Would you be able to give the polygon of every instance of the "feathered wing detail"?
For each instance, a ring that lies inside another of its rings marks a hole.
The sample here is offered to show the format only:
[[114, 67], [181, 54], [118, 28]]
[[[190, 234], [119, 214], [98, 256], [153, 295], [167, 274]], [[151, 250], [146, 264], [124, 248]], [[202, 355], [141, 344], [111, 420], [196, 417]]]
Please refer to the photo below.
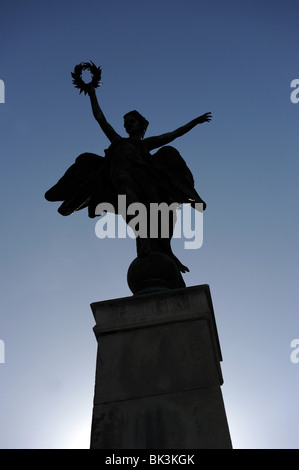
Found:
[[[45, 198], [49, 201], [63, 201], [57, 212], [65, 216], [87, 207], [90, 218], [95, 216], [95, 207], [101, 202], [109, 202], [117, 205], [117, 189], [111, 182], [111, 163], [108, 157], [102, 157], [92, 153], [82, 153], [78, 157], [56, 184], [45, 193]], [[182, 157], [175, 148], [169, 146], [160, 148], [155, 154], [147, 157], [148, 171], [148, 176], [156, 187], [159, 195], [159, 201], [150, 202], [165, 202], [169, 204], [175, 202], [179, 204], [189, 204], [199, 211], [205, 210], [206, 205], [195, 189], [193, 176]]]
[[[165, 201], [169, 203], [176, 202], [179, 204], [189, 204], [201, 212], [206, 209], [206, 204], [199, 195], [195, 189], [194, 184], [194, 179], [191, 172], [186, 163], [180, 154], [174, 147], [166, 146], [158, 150], [150, 159], [150, 164], [156, 169], [160, 176], [160, 181], [163, 181], [162, 186], [162, 190]], [[202, 206], [197, 206], [195, 203], [202, 204]]]
[[99, 175], [104, 166], [105, 158], [92, 153], [85, 153], [78, 156], [74, 164], [70, 167], [68, 169], [59, 181], [45, 193], [45, 199], [52, 202], [59, 201], [63, 201], [63, 202], [57, 211], [62, 215], [67, 216], [88, 206], [93, 188], [95, 180], [99, 178]]
[[[63, 201], [58, 210], [61, 215], [67, 216], [84, 208], [88, 208], [88, 215], [92, 218], [97, 217], [96, 208], [100, 202], [110, 202], [115, 209], [118, 203], [117, 198], [120, 188], [115, 184], [110, 172], [120, 171], [117, 164], [118, 158], [114, 159], [107, 151], [106, 156], [102, 157], [92, 153], [86, 153], [79, 155], [74, 163], [54, 186], [46, 192], [45, 197], [48, 201]], [[194, 188], [194, 179], [184, 160], [175, 148], [168, 146], [160, 149], [153, 155], [147, 154], [140, 168], [133, 159], [133, 166], [130, 159], [125, 162], [125, 166], [120, 168], [127, 171], [132, 170], [138, 181], [137, 187], [140, 191], [138, 195], [143, 203], [148, 204], [148, 202], [173, 204], [190, 204], [201, 212], [205, 209], [206, 205]], [[170, 243], [172, 237], [175, 220], [171, 215], [168, 220], [169, 228], [169, 237], [165, 238], [161, 237], [152, 240], [152, 250], [166, 253], [173, 258], [181, 272], [185, 272], [189, 270], [173, 254]], [[136, 238], [138, 256], [144, 256], [142, 240]], [[140, 188], [140, 181], [144, 183], [144, 188]], [[156, 189], [151, 193], [151, 184]], [[181, 278], [181, 285], [184, 286], [184, 282]], [[127, 145], [127, 140], [123, 140], [124, 144]], [[146, 194], [146, 187], [150, 194]], [[136, 182], [133, 177], [132, 183]], [[118, 157], [117, 150], [115, 156]]]

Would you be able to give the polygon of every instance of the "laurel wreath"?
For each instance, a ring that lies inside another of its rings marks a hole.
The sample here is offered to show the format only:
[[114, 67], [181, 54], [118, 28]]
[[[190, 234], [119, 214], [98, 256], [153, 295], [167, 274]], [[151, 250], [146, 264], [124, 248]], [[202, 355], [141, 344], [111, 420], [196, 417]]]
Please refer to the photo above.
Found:
[[[83, 91], [86, 95], [92, 88], [97, 88], [100, 84], [101, 76], [101, 67], [97, 67], [92, 61], [89, 62], [83, 62], [75, 66], [74, 70], [71, 74], [73, 79], [72, 83], [80, 90], [80, 95]], [[82, 71], [89, 70], [92, 76], [92, 80], [88, 83], [84, 82], [82, 78]]]

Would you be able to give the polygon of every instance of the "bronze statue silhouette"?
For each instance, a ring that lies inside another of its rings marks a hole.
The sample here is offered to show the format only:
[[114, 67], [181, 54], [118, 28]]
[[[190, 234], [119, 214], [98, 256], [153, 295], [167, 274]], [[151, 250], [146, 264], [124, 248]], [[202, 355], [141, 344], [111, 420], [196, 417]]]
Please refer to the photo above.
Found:
[[[75, 162], [55, 185], [45, 193], [45, 198], [49, 201], [63, 201], [58, 210], [60, 214], [67, 216], [79, 210], [87, 208], [89, 217], [97, 217], [96, 208], [102, 202], [111, 203], [117, 212], [118, 195], [126, 195], [127, 206], [136, 202], [143, 203], [148, 209], [151, 203], [184, 204], [190, 204], [196, 208], [199, 202], [202, 211], [207, 206], [195, 189], [193, 176], [179, 152], [173, 147], [168, 145], [177, 138], [184, 135], [197, 125], [211, 120], [211, 113], [205, 113], [173, 131], [156, 136], [144, 137], [149, 123], [140, 113], [134, 110], [124, 115], [124, 127], [128, 135], [128, 138], [121, 137], [107, 121], [98, 102], [95, 89], [98, 86], [102, 71], [91, 62], [76, 66], [72, 75], [75, 86], [89, 96], [93, 114], [101, 129], [111, 143], [103, 157], [93, 153], [83, 153], [76, 158]], [[171, 243], [176, 216], [170, 213], [168, 238], [159, 237], [152, 240], [149, 234], [149, 227], [145, 238], [137, 237], [137, 256], [142, 257], [153, 251], [165, 253], [174, 260], [180, 272], [190, 271], [187, 267], [182, 264], [172, 252]], [[83, 82], [81, 75], [82, 70], [90, 69], [93, 75], [92, 81], [87, 84]], [[130, 223], [130, 216], [122, 214], [126, 222]], [[154, 154], [150, 153], [155, 149], [159, 149]], [[185, 285], [181, 278], [181, 286]]]

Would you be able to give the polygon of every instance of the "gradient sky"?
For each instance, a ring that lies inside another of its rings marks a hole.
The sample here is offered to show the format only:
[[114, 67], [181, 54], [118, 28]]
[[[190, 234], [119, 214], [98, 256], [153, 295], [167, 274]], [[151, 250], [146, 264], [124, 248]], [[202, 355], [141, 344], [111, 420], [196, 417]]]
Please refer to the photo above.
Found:
[[3, 0], [1, 4], [0, 51], [0, 78], [5, 82], [5, 103], [0, 103], [1, 207], [1, 298], [0, 338], [5, 343], [5, 363], [0, 365], [0, 447], [5, 449], [30, 448], [88, 448], [91, 418], [97, 344], [92, 330], [94, 322], [89, 303], [132, 295], [125, 280], [128, 267], [135, 256], [135, 243], [131, 238], [99, 240], [95, 234], [95, 220], [89, 219], [86, 211], [64, 218], [56, 212], [58, 205], [46, 201], [43, 195], [62, 175], [80, 153], [88, 151], [102, 155], [109, 143], [92, 116], [89, 100], [72, 86], [70, 73], [78, 62], [91, 60], [102, 67], [102, 87], [96, 92], [108, 121], [124, 136], [122, 115], [135, 108], [150, 120], [147, 136], [171, 131], [199, 115], [211, 110], [214, 119], [196, 128], [173, 143], [188, 163], [196, 182], [196, 188], [207, 204], [204, 220], [204, 242], [200, 250], [183, 250], [183, 240], [174, 240], [173, 251], [191, 270], [184, 278], [188, 286], [210, 284], [223, 357], [223, 395], [234, 448], [298, 448], [299, 414], [298, 408], [299, 364], [291, 361], [291, 341], [299, 337], [298, 306], [298, 143], [299, 105], [291, 102], [291, 80], [298, 78], [299, 5], [297, 0], [152, 0], [146, 2], [142, 0], [71, 0]]

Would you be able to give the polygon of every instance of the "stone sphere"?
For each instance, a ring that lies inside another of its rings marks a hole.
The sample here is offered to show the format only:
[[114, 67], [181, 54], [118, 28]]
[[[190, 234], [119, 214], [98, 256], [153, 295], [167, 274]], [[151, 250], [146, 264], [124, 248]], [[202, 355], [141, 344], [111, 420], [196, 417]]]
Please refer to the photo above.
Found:
[[128, 269], [127, 278], [128, 285], [133, 294], [156, 292], [166, 290], [174, 289], [180, 287], [181, 277], [180, 271], [172, 258], [165, 254], [160, 252], [152, 252], [143, 257], [137, 257], [131, 264]]

